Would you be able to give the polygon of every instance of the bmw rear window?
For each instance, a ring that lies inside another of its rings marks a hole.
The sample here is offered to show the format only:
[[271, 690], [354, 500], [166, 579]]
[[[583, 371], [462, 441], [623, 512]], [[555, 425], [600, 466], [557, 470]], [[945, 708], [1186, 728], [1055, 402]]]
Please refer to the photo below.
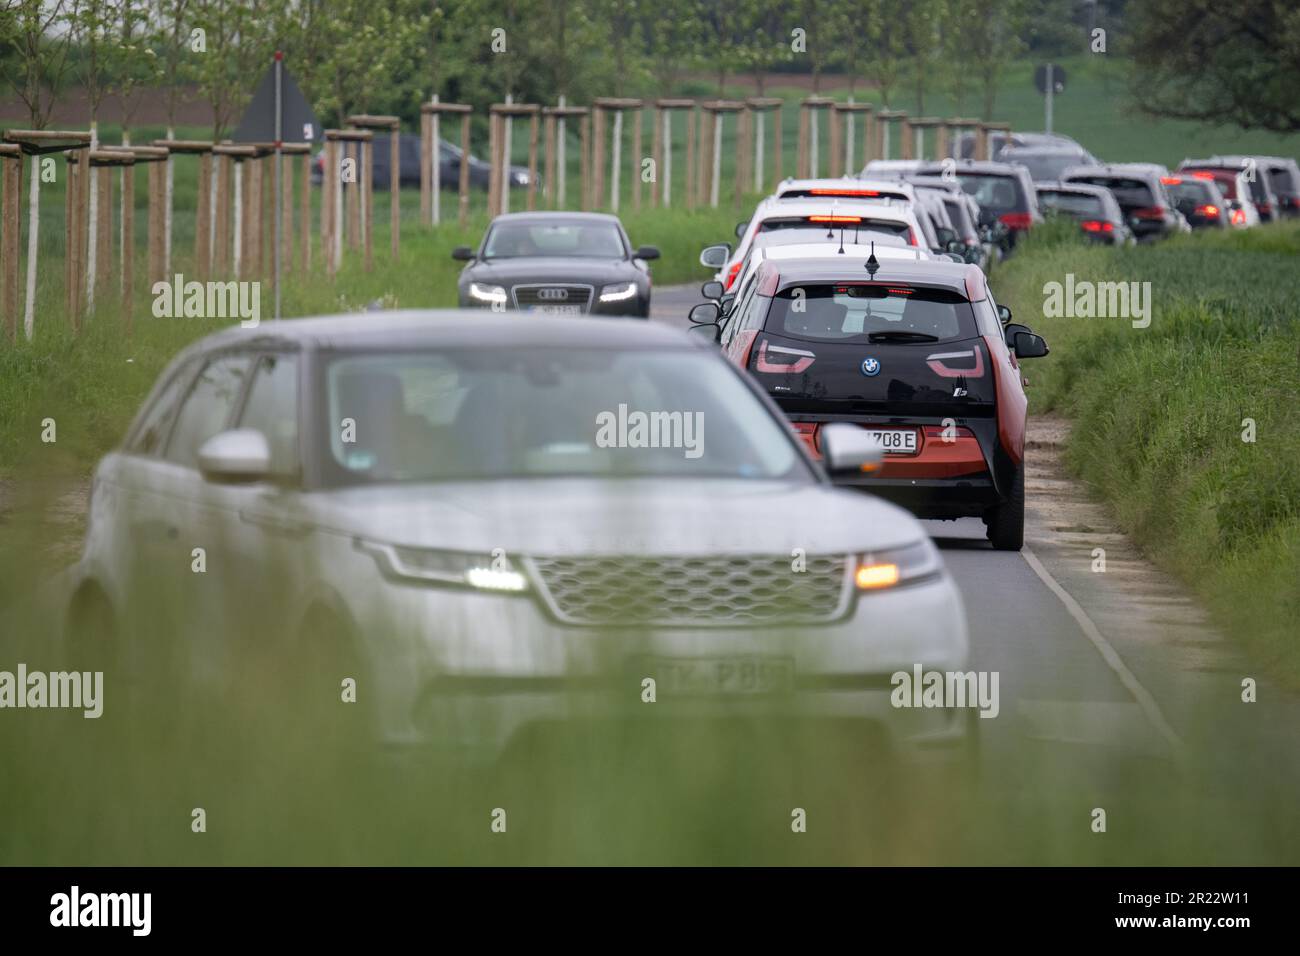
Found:
[[928, 343], [969, 338], [978, 334], [972, 307], [963, 294], [951, 290], [876, 283], [821, 283], [788, 287], [775, 296], [765, 324], [766, 330], [778, 335], [804, 340], [855, 343], [877, 342]]

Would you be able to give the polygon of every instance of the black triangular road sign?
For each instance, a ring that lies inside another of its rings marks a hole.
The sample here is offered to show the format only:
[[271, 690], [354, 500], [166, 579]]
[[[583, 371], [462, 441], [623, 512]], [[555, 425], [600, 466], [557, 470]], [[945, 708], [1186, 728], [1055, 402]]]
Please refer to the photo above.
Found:
[[[275, 68], [273, 64], [263, 78], [243, 115], [233, 138], [234, 143], [271, 143], [275, 141]], [[292, 143], [311, 142], [321, 138], [321, 131], [313, 111], [287, 69], [283, 69], [281, 85], [283, 141]]]

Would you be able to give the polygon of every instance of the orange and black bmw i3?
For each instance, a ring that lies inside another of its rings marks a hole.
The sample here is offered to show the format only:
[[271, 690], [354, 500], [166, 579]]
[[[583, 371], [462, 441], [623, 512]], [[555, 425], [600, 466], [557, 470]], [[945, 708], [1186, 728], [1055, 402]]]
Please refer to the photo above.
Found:
[[714, 303], [697, 305], [690, 315], [699, 333], [715, 336], [729, 359], [755, 376], [813, 451], [819, 452], [819, 432], [828, 422], [852, 422], [869, 431], [885, 449], [884, 465], [856, 482], [924, 518], [982, 517], [994, 548], [1017, 551], [1023, 544], [1026, 398], [1019, 360], [1048, 354], [1047, 344], [993, 300], [983, 272], [975, 265], [944, 262], [854, 261], [828, 258], [767, 262], [751, 275], [726, 317], [719, 321]]

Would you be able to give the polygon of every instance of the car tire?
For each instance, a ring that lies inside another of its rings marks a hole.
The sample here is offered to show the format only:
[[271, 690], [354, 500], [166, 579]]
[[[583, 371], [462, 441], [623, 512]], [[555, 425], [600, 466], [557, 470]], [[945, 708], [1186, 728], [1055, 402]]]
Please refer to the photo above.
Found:
[[1024, 533], [1024, 467], [1023, 462], [1016, 470], [1009, 493], [1003, 501], [989, 510], [985, 516], [988, 539], [996, 550], [1019, 551], [1023, 547]]

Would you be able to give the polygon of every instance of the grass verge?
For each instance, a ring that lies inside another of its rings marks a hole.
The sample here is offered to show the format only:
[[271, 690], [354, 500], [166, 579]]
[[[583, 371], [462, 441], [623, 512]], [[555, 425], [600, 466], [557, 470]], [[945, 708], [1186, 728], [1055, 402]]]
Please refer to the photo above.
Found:
[[[1294, 622], [1300, 614], [1300, 339], [1294, 304], [1300, 296], [1300, 223], [1285, 223], [1246, 232], [1182, 237], [1162, 244], [1117, 250], [1081, 244], [1050, 228], [996, 271], [994, 288], [1016, 317], [1047, 337], [1054, 354], [1027, 369], [1035, 410], [1058, 409], [1074, 421], [1066, 465], [1111, 504], [1121, 524], [1154, 561], [1181, 577], [1207, 605], [1219, 626], [1245, 647], [1253, 659], [1292, 685], [1300, 684], [1300, 647]], [[1048, 282], [1065, 283], [1068, 273], [1076, 280], [1150, 282], [1150, 327], [1136, 329], [1128, 318], [1053, 318], [1044, 315]]]

